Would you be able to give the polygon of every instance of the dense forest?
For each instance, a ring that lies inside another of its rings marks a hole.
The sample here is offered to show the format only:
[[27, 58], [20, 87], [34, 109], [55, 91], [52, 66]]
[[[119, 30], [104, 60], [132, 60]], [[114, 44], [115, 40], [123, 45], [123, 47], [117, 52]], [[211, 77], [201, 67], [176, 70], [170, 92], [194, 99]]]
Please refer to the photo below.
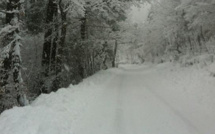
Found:
[[[127, 53], [127, 57], [131, 61], [139, 58], [139, 61], [148, 61], [152, 62], [159, 63], [167, 61], [178, 61], [184, 64], [193, 64], [195, 58], [204, 58], [212, 60], [214, 55], [215, 48], [214, 44], [215, 42], [214, 37], [215, 27], [214, 23], [215, 17], [214, 18], [215, 10], [214, 6], [215, 2], [214, 0], [165, 0], [161, 1], [151, 1], [149, 5], [150, 7], [148, 16], [146, 20], [143, 24], [134, 25], [130, 27], [130, 33], [126, 35], [134, 39]], [[133, 58], [132, 55], [137, 55]]]
[[26, 105], [42, 93], [49, 93], [62, 87], [66, 87], [70, 84], [77, 84], [85, 78], [102, 69], [105, 69], [116, 66], [116, 56], [120, 29], [119, 22], [126, 20], [126, 13], [129, 9], [131, 5], [138, 5], [140, 1], [102, 0], [97, 1], [91, 0], [77, 0], [73, 1], [67, 0], [31, 0], [27, 1], [21, 0], [4, 0], [0, 2], [1, 27], [0, 36], [1, 71], [0, 78], [0, 111], [10, 108], [17, 105], [22, 106]]
[[[213, 62], [214, 58], [215, 45], [215, 7], [215, 0], [147, 0], [143, 1], [139, 0], [25, 0], [1, 0], [0, 3], [0, 112], [15, 106], [23, 106], [27, 105], [42, 93], [48, 93], [56, 91], [63, 87], [67, 87], [71, 84], [77, 84], [100, 70], [115, 67], [120, 63], [138, 63], [151, 62], [155, 63], [170, 62], [179, 62], [185, 65], [192, 65], [199, 62], [203, 59], [205, 61]], [[136, 24], [128, 22], [127, 17], [132, 6], [139, 7], [142, 3], [149, 7], [149, 12], [147, 18], [144, 22]]]

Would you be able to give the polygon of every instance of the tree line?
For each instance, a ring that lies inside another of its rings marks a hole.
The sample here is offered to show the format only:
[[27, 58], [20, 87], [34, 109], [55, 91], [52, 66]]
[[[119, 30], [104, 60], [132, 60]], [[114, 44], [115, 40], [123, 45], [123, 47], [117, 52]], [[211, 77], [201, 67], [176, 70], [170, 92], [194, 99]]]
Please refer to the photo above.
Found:
[[[215, 49], [214, 45], [215, 41], [214, 36], [215, 31], [215, 27], [214, 20], [215, 10], [214, 6], [215, 4], [214, 0], [164, 0], [160, 1], [156, 0], [151, 2], [148, 6], [150, 6], [149, 13], [147, 18], [144, 23], [137, 26], [137, 30], [134, 26], [133, 28], [138, 35], [139, 36], [134, 37], [136, 41], [136, 47], [131, 48], [132, 51], [137, 54], [142, 61], [150, 61], [158, 63], [166, 61], [180, 61], [183, 57], [187, 60], [193, 57], [201, 55], [214, 55]], [[193, 64], [192, 62], [188, 64]]]
[[23, 106], [27, 105], [39, 95], [42, 93], [49, 93], [53, 91], [57, 91], [59, 88], [66, 87], [70, 84], [77, 84], [85, 78], [102, 69], [105, 69], [116, 66], [116, 54], [118, 45], [116, 36], [120, 29], [119, 22], [120, 22], [126, 19], [126, 11], [132, 5], [138, 4], [141, 1], [129, 0], [125, 1], [119, 0], [100, 0], [96, 1], [92, 0], [31, 0], [27, 1], [21, 0], [5, 0], [0, 2], [0, 76], [0, 112], [1, 112], [14, 106]]

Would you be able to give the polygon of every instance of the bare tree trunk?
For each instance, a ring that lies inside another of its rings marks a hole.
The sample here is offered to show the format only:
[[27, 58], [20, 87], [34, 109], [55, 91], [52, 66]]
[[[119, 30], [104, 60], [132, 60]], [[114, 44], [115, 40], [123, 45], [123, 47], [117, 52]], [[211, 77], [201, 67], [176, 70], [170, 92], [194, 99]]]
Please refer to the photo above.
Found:
[[202, 53], [203, 47], [202, 49], [202, 44], [200, 35], [197, 36], [197, 41], [200, 49], [200, 53]]
[[57, 91], [59, 88], [64, 86], [63, 81], [64, 81], [63, 78], [62, 74], [64, 71], [64, 66], [66, 63], [66, 58], [65, 43], [67, 31], [67, 11], [65, 11], [63, 10], [69, 6], [70, 5], [64, 5], [62, 2], [62, 0], [59, 0], [59, 7], [61, 18], [61, 32], [58, 45], [57, 50], [56, 65], [56, 69], [55, 74], [56, 72], [56, 77], [54, 81], [52, 89], [53, 91]]
[[[54, 58], [56, 51], [55, 53], [56, 49], [56, 44], [53, 45], [52, 42], [52, 37], [54, 32], [53, 30], [54, 22], [54, 18], [56, 18], [57, 14], [57, 9], [58, 11], [57, 4], [55, 2], [55, 0], [49, 0], [48, 6], [47, 9], [46, 23], [48, 28], [45, 34], [45, 39], [43, 47], [42, 64], [42, 65], [44, 69], [44, 75], [47, 76], [49, 75], [50, 71], [51, 63], [51, 59], [53, 64], [54, 60], [55, 56]], [[54, 39], [54, 42], [56, 42], [56, 39]]]
[[204, 45], [204, 49], [206, 52], [210, 52], [209, 51], [206, 45], [206, 40], [203, 33], [203, 27], [201, 25], [200, 30], [200, 35]]
[[115, 43], [113, 56], [112, 67], [116, 67], [116, 58], [118, 46], [118, 43], [116, 39], [115, 42]]
[[58, 38], [58, 27], [55, 21], [57, 20], [58, 8], [58, 4], [57, 6], [56, 0], [49, 0], [48, 3], [47, 7], [46, 20], [47, 30], [45, 34], [45, 40], [43, 46], [42, 60], [42, 64], [43, 70], [42, 75], [44, 78], [44, 80], [42, 84], [42, 92], [44, 93], [48, 93], [50, 89], [48, 88], [52, 86], [50, 84], [47, 88], [46, 80], [45, 78], [55, 74], [56, 53]]
[[190, 50], [192, 53], [193, 49], [193, 48], [190, 36], [188, 36], [188, 41], [190, 46]]

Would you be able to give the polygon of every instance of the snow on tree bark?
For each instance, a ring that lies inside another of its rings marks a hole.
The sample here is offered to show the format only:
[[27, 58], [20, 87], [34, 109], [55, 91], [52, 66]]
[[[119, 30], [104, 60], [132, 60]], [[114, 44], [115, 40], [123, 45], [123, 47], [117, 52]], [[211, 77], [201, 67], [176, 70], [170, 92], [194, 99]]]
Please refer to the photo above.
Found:
[[[5, 98], [4, 97], [8, 97], [8, 98], [9, 99], [13, 99], [13, 97], [9, 97], [8, 96], [12, 96], [14, 95], [14, 93], [18, 100], [18, 98], [22, 98], [23, 100], [22, 102], [18, 101], [19, 105], [23, 106], [28, 104], [28, 101], [25, 94], [22, 77], [21, 74], [21, 63], [22, 63], [20, 51], [21, 41], [21, 37], [19, 36], [21, 25], [20, 15], [24, 15], [24, 8], [22, 4], [24, 0], [7, 0], [6, 15], [6, 24], [5, 28], [3, 28], [4, 33], [3, 36], [3, 45], [4, 47], [2, 52], [1, 53], [1, 57], [3, 60], [3, 66], [1, 70], [1, 72], [0, 87], [4, 89], [5, 93], [10, 95], [5, 95], [0, 98], [2, 99], [6, 99], [5, 101], [9, 101], [13, 102], [6, 106], [3, 106], [3, 108], [9, 108], [13, 106], [17, 103], [15, 100], [8, 100]], [[11, 82], [9, 82], [9, 78], [11, 69], [13, 75], [14, 87], [12, 86], [15, 89], [10, 89]], [[0, 33], [3, 34], [2, 30]]]

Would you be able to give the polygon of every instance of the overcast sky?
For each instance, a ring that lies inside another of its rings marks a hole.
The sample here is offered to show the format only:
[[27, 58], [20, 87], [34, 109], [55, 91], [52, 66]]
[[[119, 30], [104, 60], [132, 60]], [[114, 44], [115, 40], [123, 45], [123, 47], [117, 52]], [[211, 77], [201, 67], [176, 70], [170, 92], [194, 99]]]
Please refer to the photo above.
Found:
[[132, 7], [132, 11], [129, 15], [129, 20], [134, 23], [143, 23], [146, 19], [149, 12], [150, 6], [149, 4], [144, 4], [146, 5], [142, 5], [141, 8], [136, 7]]

